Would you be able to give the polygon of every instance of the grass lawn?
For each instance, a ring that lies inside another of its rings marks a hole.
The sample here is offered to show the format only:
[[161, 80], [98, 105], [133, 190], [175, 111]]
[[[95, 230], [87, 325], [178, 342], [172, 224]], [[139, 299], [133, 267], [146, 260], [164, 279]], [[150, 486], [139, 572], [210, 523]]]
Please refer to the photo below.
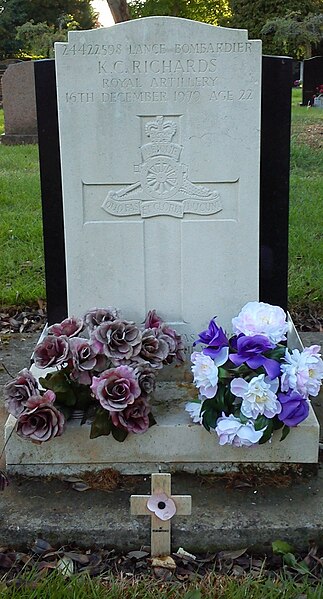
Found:
[[293, 89], [292, 118], [291, 163], [290, 192], [290, 219], [289, 242], [289, 301], [291, 305], [315, 302], [323, 303], [323, 236], [322, 232], [323, 214], [323, 110], [298, 106], [301, 100], [301, 89]]
[[322, 599], [323, 586], [312, 581], [304, 579], [297, 582], [292, 578], [264, 578], [240, 577], [234, 578], [212, 574], [204, 577], [197, 577], [196, 581], [189, 583], [156, 581], [153, 577], [135, 578], [129, 577], [115, 578], [108, 576], [101, 579], [93, 579], [83, 575], [65, 579], [54, 571], [48, 576], [37, 577], [38, 581], [29, 577], [27, 584], [23, 584], [23, 579], [19, 578], [19, 587], [0, 585], [2, 599], [153, 599], [157, 598], [162, 599]]
[[[312, 108], [300, 107], [301, 90], [295, 88], [293, 95], [292, 140], [290, 192], [290, 225], [289, 298], [290, 308], [310, 305], [314, 302], [319, 309], [323, 303], [323, 252], [322, 233], [323, 211], [322, 197], [323, 181], [323, 144], [321, 140], [323, 127], [323, 110]], [[0, 145], [0, 208], [1, 212], [0, 233], [1, 250], [0, 267], [0, 307], [18, 304], [29, 304], [45, 296], [40, 195], [37, 146], [19, 146], [11, 147]], [[0, 111], [0, 134], [3, 129], [3, 111]]]

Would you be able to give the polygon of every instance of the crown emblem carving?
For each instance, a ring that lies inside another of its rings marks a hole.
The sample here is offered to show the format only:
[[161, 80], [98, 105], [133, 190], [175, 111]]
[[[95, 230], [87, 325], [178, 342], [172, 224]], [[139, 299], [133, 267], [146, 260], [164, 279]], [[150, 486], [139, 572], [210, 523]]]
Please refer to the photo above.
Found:
[[183, 147], [178, 143], [171, 142], [176, 132], [180, 133], [180, 123], [173, 120], [164, 116], [151, 116], [152, 120], [143, 124], [140, 136], [141, 140], [143, 132], [149, 140], [140, 146], [142, 160], [140, 164], [134, 166], [135, 172], [139, 174], [137, 181], [119, 189], [111, 189], [102, 205], [102, 209], [115, 216], [130, 216], [139, 214], [144, 218], [164, 215], [181, 218], [187, 213], [204, 215], [211, 215], [221, 211], [222, 207], [219, 193], [213, 189], [190, 181], [188, 177], [188, 167], [179, 161]]
[[148, 138], [153, 142], [170, 142], [176, 131], [176, 122], [169, 120], [165, 120], [163, 116], [157, 116], [155, 121], [151, 121], [145, 124], [145, 131]]

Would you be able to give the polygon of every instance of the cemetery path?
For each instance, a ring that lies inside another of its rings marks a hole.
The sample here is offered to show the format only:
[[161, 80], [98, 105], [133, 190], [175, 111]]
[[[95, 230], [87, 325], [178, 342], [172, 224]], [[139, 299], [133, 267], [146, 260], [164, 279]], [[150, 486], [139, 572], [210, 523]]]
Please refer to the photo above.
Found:
[[[192, 516], [175, 516], [172, 524], [172, 550], [182, 547], [187, 551], [196, 554], [248, 548], [256, 552], [266, 552], [270, 549], [272, 540], [283, 539], [292, 543], [299, 552], [307, 549], [309, 543], [318, 543], [323, 534], [323, 505], [321, 499], [321, 491], [323, 487], [323, 471], [319, 470], [318, 476], [286, 477], [287, 484], [275, 486], [273, 476], [271, 485], [261, 486], [261, 476], [243, 486], [228, 487], [227, 482], [218, 477], [194, 476], [190, 474], [174, 474], [172, 478], [172, 490], [175, 495], [189, 492], [192, 497]], [[122, 553], [147, 547], [149, 543], [150, 524], [149, 518], [130, 515], [130, 495], [150, 493], [150, 476], [121, 477], [117, 488], [110, 492], [89, 489], [81, 493], [76, 491], [66, 479], [31, 479], [20, 477], [13, 477], [10, 485], [0, 497], [0, 535], [2, 544], [23, 549], [32, 545], [38, 534], [54, 547], [85, 548], [94, 547], [107, 549]]]

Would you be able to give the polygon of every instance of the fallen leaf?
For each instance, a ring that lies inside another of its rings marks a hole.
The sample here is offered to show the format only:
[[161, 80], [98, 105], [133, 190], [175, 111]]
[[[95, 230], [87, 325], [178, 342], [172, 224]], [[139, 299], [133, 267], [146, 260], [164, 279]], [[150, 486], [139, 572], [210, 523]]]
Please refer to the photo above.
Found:
[[72, 485], [72, 487], [73, 489], [80, 492], [83, 492], [92, 488], [91, 486], [86, 483], [82, 482], [77, 482]]
[[1, 568], [10, 569], [14, 564], [14, 562], [9, 555], [1, 553], [0, 556], [0, 566]]
[[71, 559], [77, 563], [81, 564], [82, 565], [87, 565], [90, 561], [90, 559], [88, 555], [75, 553], [76, 552], [67, 552], [63, 555], [67, 558]]
[[166, 581], [170, 581], [172, 577], [172, 572], [166, 568], [162, 567], [155, 567], [154, 569], [153, 567], [154, 574], [159, 580]]
[[154, 567], [165, 568], [171, 570], [175, 570], [176, 568], [176, 564], [174, 560], [171, 556], [164, 556], [160, 557], [156, 557], [152, 559], [152, 567]]
[[247, 550], [247, 548], [242, 548], [244, 549], [241, 549], [233, 551], [221, 551], [218, 555], [219, 558], [222, 559], [231, 559], [233, 560], [238, 558], [242, 556]]
[[66, 482], [71, 483], [84, 482], [84, 479], [83, 479], [79, 477], [70, 476], [70, 477], [63, 478], [63, 481]]
[[149, 555], [149, 553], [144, 551], [130, 551], [126, 556], [127, 558], [132, 559], [139, 560]]
[[57, 564], [57, 569], [61, 571], [61, 572], [64, 576], [69, 577], [73, 575], [74, 571], [74, 564], [72, 559], [65, 556], [61, 558]]
[[53, 570], [57, 568], [57, 563], [56, 561], [52, 562], [47, 562], [49, 561], [42, 560], [42, 561], [37, 563], [36, 568], [37, 566], [37, 570], [44, 570], [42, 569], [49, 570]]
[[33, 552], [38, 554], [40, 555], [46, 552], [55, 550], [52, 547], [47, 541], [43, 539], [37, 538], [34, 544], [31, 548]]
[[240, 577], [245, 575], [246, 573], [244, 569], [240, 566], [238, 565], [234, 565], [232, 570], [231, 573], [234, 576]]

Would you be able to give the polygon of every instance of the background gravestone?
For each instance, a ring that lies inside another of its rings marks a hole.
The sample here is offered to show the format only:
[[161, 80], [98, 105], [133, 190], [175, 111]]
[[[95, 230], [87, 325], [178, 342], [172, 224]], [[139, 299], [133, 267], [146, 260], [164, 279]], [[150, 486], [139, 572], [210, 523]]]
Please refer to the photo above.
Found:
[[303, 85], [303, 89], [302, 104], [306, 107], [310, 101], [311, 106], [313, 103], [313, 97], [317, 91], [317, 87], [323, 84], [323, 56], [318, 56], [310, 59], [304, 60]]
[[37, 122], [35, 92], [34, 71], [34, 65], [32, 61], [9, 65], [2, 78], [2, 86], [5, 132], [1, 138], [2, 143], [9, 145], [28, 143], [37, 143], [38, 139], [37, 132]]
[[19, 59], [7, 59], [0, 62], [0, 106], [2, 107], [3, 98], [2, 89], [2, 79], [5, 72], [9, 66], [11, 64], [15, 64], [21, 62]]

